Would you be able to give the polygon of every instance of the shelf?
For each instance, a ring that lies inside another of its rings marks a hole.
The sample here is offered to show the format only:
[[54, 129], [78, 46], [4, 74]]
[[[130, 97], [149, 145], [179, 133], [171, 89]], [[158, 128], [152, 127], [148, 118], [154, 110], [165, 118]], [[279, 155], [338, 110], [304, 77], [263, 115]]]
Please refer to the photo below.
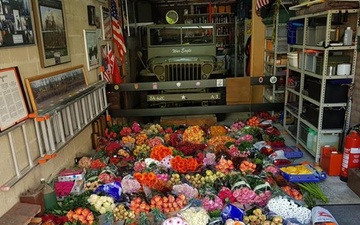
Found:
[[290, 114], [296, 118], [298, 118], [298, 113], [297, 112], [293, 112], [295, 111], [291, 109], [293, 108], [286, 106], [285, 105], [285, 110], [290, 113]]
[[310, 46], [306, 45], [305, 44], [304, 49], [317, 50], [323, 51], [328, 50], [334, 51], [347, 50], [354, 50], [358, 47], [354, 46], [334, 46], [330, 47], [332, 46], [326, 48], [319, 46]]
[[302, 49], [303, 47], [304, 46], [299, 44], [295, 44], [293, 45], [289, 45], [290, 48]]
[[233, 25], [236, 23], [232, 22], [227, 22], [229, 23], [215, 23], [216, 26], [226, 26]]
[[[325, 107], [346, 107], [347, 103], [345, 102], [341, 102], [343, 103], [322, 103], [322, 106]], [[302, 95], [303, 99], [312, 103], [318, 106], [320, 106], [320, 102], [313, 99], [305, 95]]]
[[294, 139], [296, 140], [296, 136], [298, 135], [292, 133], [288, 128], [290, 126], [284, 126], [285, 131]]
[[[275, 50], [265, 50], [267, 49], [263, 50], [268, 53], [270, 53], [275, 54]], [[287, 54], [287, 51], [277, 51], [276, 54]]]
[[301, 69], [297, 67], [294, 67], [289, 65], [288, 68], [288, 69], [301, 73]]
[[[232, 12], [224, 12], [222, 13], [211, 13], [212, 16], [216, 16], [216, 17], [220, 16], [229, 15], [236, 15]], [[208, 16], [211, 14], [209, 13], [199, 13], [197, 14], [188, 14], [184, 16], [187, 17], [185, 16], [189, 17], [193, 17], [204, 16]]]
[[291, 93], [296, 94], [294, 95], [300, 96], [300, 93], [293, 88], [287, 88], [286, 90], [290, 92]]

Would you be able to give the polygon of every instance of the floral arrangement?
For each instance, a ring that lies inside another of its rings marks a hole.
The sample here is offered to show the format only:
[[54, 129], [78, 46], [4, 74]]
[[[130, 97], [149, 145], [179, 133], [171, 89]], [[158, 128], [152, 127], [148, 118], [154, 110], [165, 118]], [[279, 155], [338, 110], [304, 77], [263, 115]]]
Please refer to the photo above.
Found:
[[[111, 216], [114, 221], [124, 220], [124, 224], [152, 224], [156, 217], [162, 218], [158, 224], [172, 224], [176, 217], [185, 224], [206, 224], [212, 220], [219, 219], [222, 212], [230, 204], [244, 208], [263, 207], [268, 203], [275, 188], [269, 185], [276, 183], [272, 177], [280, 175], [279, 170], [268, 157], [254, 147], [255, 141], [262, 140], [270, 144], [282, 138], [273, 130], [262, 131], [262, 126], [247, 126], [243, 121], [236, 121], [229, 129], [224, 126], [212, 126], [206, 129], [199, 126], [179, 127], [168, 127], [164, 128], [158, 124], [148, 124], [143, 127], [138, 123], [134, 122], [131, 126], [117, 126], [106, 129], [104, 137], [99, 138], [99, 145], [94, 156], [85, 156], [78, 161], [80, 167], [86, 169], [86, 181], [85, 185], [90, 194], [84, 195], [83, 210], [77, 210], [80, 205], [75, 205], [71, 208], [63, 208], [64, 221], [58, 223], [62, 225], [66, 222], [76, 224], [95, 224], [97, 216]], [[111, 196], [103, 186], [118, 182], [120, 189], [119, 198]], [[101, 193], [97, 192], [98, 188], [103, 188]], [[240, 221], [232, 220], [233, 224]], [[79, 215], [87, 214], [85, 218]], [[251, 220], [253, 216], [245, 218]]]
[[88, 199], [88, 201], [90, 204], [90, 205], [94, 206], [95, 210], [101, 214], [105, 214], [107, 212], [112, 212], [116, 206], [112, 197], [106, 196], [100, 196], [96, 194], [92, 194]]

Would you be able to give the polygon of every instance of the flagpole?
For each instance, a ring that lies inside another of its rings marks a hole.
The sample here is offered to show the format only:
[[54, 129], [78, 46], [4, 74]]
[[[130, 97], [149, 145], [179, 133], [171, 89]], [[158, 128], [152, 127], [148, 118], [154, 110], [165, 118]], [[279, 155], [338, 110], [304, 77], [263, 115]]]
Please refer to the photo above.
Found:
[[125, 0], [126, 15], [127, 27], [128, 36], [130, 36], [130, 28], [129, 24], [128, 11], [128, 4], [127, 0]]

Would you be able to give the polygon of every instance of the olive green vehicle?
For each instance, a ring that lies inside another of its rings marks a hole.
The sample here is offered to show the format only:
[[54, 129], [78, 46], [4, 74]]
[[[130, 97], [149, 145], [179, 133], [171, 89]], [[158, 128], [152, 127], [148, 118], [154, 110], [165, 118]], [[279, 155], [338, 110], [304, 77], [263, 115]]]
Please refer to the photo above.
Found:
[[[215, 31], [215, 24], [185, 24], [167, 25], [163, 25], [150, 25], [146, 27], [147, 59], [147, 64], [144, 69], [140, 72], [141, 81], [155, 82], [153, 90], [148, 92], [143, 95], [143, 102], [149, 107], [162, 107], [194, 105], [207, 105], [224, 104], [225, 100], [225, 87], [221, 85], [209, 88], [197, 88], [197, 86], [202, 87], [201, 82], [205, 80], [224, 78], [226, 71], [224, 68], [224, 62], [216, 58]], [[156, 82], [167, 82], [168, 86], [175, 85], [176, 89], [156, 90]], [[191, 88], [182, 88], [183, 84], [190, 81], [194, 81]]]

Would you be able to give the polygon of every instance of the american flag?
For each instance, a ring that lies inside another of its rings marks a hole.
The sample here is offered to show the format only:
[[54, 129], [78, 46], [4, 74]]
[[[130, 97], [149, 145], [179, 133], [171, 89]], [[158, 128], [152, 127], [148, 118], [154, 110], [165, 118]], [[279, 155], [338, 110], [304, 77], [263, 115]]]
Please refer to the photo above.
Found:
[[[111, 49], [109, 49], [109, 46], [104, 46], [106, 47], [101, 50], [103, 51], [102, 54], [104, 57], [105, 63], [104, 68], [105, 66], [103, 73], [103, 77], [107, 82], [111, 83], [112, 71], [111, 66], [112, 68], [112, 63], [111, 65], [110, 60], [113, 55]], [[110, 53], [111, 50], [111, 55]]]
[[117, 48], [119, 53], [120, 59], [123, 63], [125, 62], [125, 58], [126, 48], [123, 34], [122, 30], [121, 23], [118, 16], [117, 7], [115, 0], [111, 0], [111, 11], [112, 23], [113, 39], [115, 44]]
[[256, 0], [256, 7], [255, 5], [256, 11], [257, 11], [264, 6], [268, 4], [269, 4], [269, 0]]
[[104, 72], [104, 79], [111, 83], [118, 84], [122, 83], [122, 81], [119, 68], [116, 57], [115, 56], [113, 53], [112, 49], [108, 44], [107, 49], [107, 58], [106, 56], [107, 67], [105, 71]]

